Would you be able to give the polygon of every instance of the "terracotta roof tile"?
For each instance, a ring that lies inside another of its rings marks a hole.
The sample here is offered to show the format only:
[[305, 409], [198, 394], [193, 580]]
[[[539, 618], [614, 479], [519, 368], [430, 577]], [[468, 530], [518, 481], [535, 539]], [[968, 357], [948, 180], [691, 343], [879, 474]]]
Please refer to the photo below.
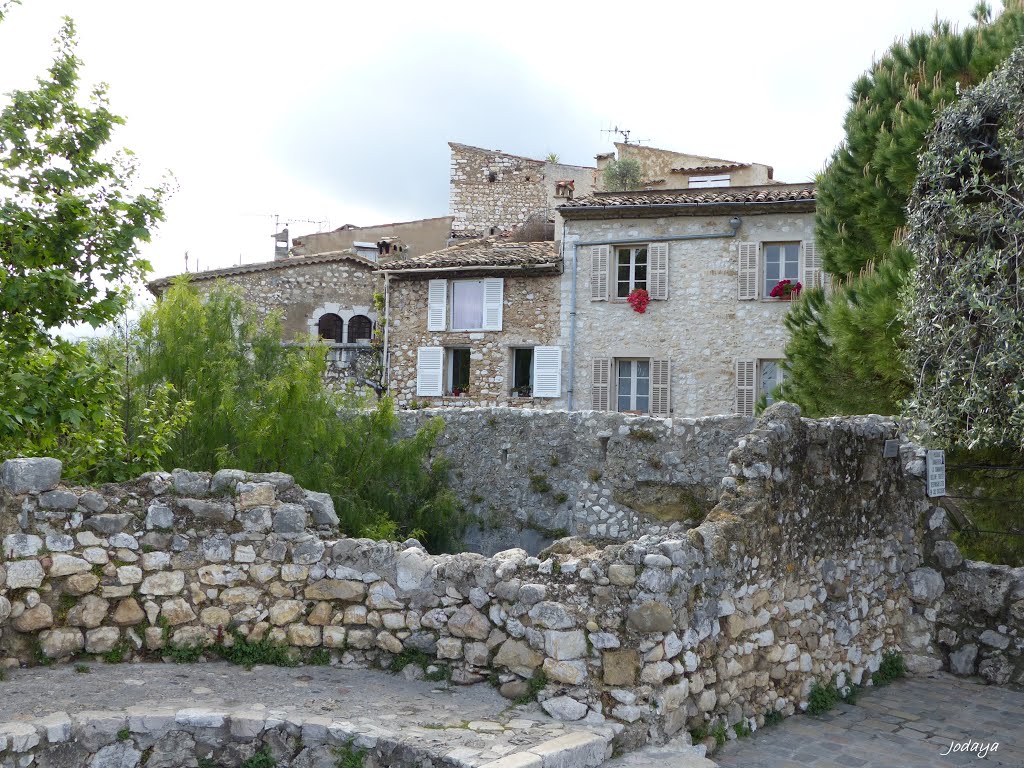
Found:
[[723, 163], [721, 164], [700, 166], [671, 168], [671, 173], [689, 174], [702, 173], [715, 173], [741, 169], [750, 167], [750, 163]]
[[463, 267], [470, 269], [484, 269], [490, 267], [509, 267], [516, 266], [527, 268], [556, 263], [559, 259], [555, 243], [549, 241], [539, 242], [516, 242], [490, 237], [462, 242], [432, 253], [380, 264], [378, 271], [396, 272], [417, 270], [444, 269]]
[[742, 187], [724, 187], [678, 190], [637, 191], [610, 193], [598, 193], [566, 202], [557, 208], [567, 217], [578, 211], [629, 208], [637, 209], [649, 207], [663, 208], [675, 206], [686, 207], [746, 204], [752, 205], [765, 204], [791, 203], [812, 209], [815, 201], [815, 185], [811, 183], [801, 184], [782, 184]]

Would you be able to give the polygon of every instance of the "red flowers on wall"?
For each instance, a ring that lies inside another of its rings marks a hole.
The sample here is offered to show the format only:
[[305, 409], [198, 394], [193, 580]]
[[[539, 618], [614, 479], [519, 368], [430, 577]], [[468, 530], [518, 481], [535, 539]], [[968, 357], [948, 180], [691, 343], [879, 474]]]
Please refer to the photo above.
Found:
[[794, 284], [790, 279], [783, 279], [774, 287], [770, 290], [770, 297], [786, 300], [790, 300], [794, 296], [799, 296], [802, 289], [802, 285], [799, 281]]
[[645, 313], [646, 309], [650, 302], [650, 297], [648, 293], [645, 289], [638, 288], [632, 291], [627, 298], [627, 301], [636, 312], [641, 314]]

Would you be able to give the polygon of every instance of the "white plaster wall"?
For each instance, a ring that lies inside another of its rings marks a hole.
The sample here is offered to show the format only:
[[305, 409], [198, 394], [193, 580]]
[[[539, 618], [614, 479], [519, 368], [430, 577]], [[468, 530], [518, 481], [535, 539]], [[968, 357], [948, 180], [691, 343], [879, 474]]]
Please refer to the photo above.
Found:
[[[737, 358], [782, 359], [788, 335], [782, 322], [791, 303], [774, 299], [747, 301], [737, 300], [738, 243], [742, 242], [803, 241], [813, 239], [813, 213], [740, 215], [742, 222], [736, 237], [669, 242], [669, 300], [651, 302], [645, 314], [636, 313], [624, 300], [590, 301], [590, 247], [579, 246], [577, 256], [577, 302], [573, 409], [591, 409], [592, 360], [597, 357], [669, 357], [671, 361], [671, 416], [694, 417], [731, 413], [735, 411], [735, 384], [734, 363]], [[563, 307], [571, 307], [573, 241], [615, 241], [648, 237], [730, 232], [729, 216], [699, 217], [678, 216], [662, 218], [605, 220], [570, 220], [566, 221], [562, 291]], [[571, 317], [568, 311], [562, 313], [562, 336], [568, 346]]]

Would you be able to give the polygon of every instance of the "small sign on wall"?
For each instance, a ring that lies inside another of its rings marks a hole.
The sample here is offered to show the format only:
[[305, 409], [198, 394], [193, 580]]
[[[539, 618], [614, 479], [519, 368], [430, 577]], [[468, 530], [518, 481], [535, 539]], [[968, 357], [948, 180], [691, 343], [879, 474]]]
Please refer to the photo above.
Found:
[[931, 498], [945, 496], [946, 492], [945, 459], [944, 451], [940, 450], [928, 450], [926, 456], [927, 495]]

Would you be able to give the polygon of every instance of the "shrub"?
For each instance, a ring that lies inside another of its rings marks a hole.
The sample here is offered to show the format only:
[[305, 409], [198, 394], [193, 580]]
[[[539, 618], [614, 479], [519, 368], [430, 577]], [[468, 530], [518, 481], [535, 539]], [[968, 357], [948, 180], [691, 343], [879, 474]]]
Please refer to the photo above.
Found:
[[811, 689], [808, 699], [808, 703], [807, 712], [812, 715], [820, 715], [834, 708], [840, 699], [840, 694], [833, 680], [823, 685], [819, 682], [815, 682]]
[[882, 686], [887, 685], [895, 680], [906, 676], [907, 671], [904, 659], [900, 653], [895, 651], [887, 651], [883, 655], [879, 668], [872, 676], [872, 683], [876, 686]]

